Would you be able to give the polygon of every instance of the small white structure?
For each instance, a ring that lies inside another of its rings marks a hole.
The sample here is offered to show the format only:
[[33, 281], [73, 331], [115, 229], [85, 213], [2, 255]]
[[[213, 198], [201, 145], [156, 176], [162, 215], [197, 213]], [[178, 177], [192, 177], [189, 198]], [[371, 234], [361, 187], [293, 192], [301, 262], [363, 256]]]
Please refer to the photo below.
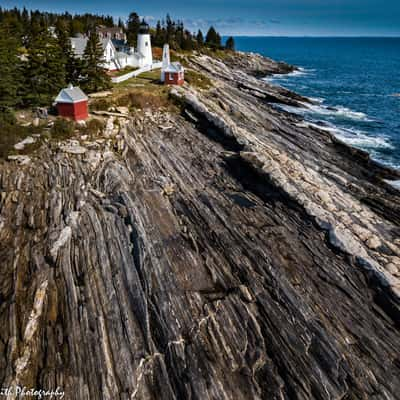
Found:
[[165, 82], [165, 70], [167, 69], [170, 64], [170, 57], [169, 44], [164, 44], [163, 49], [162, 63], [161, 76], [160, 78], [161, 82]]
[[170, 62], [170, 58], [169, 45], [165, 44], [163, 47], [163, 54], [161, 74], [160, 81], [168, 85], [184, 85], [184, 67], [178, 62]]

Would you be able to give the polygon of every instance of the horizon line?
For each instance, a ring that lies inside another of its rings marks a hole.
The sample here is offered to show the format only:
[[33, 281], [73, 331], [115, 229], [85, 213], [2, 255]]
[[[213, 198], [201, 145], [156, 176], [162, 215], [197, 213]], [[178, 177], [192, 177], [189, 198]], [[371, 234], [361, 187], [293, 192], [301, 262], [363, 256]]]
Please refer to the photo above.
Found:
[[278, 38], [372, 38], [370, 39], [377, 38], [400, 39], [400, 35], [276, 35], [254, 34], [222, 34], [222, 37], [226, 37], [230, 36], [237, 37], [255, 37]]

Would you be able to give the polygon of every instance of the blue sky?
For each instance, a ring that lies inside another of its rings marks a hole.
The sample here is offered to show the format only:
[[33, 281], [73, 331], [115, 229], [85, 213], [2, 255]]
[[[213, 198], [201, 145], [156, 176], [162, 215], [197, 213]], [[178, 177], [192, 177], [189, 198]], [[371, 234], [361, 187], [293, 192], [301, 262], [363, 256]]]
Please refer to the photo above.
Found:
[[227, 0], [149, 0], [136, 2], [124, 0], [115, 1], [105, 0], [90, 1], [86, 0], [24, 0], [20, 1], [8, 0], [0, 0], [0, 5], [6, 8], [14, 6], [53, 11], [88, 12], [110, 14], [117, 18], [121, 17], [125, 19], [131, 10], [138, 12], [141, 16], [146, 16], [150, 23], [154, 23], [168, 12], [175, 18], [183, 19], [190, 30], [205, 29], [212, 24], [223, 34], [250, 35], [303, 36], [400, 36], [400, 0]]

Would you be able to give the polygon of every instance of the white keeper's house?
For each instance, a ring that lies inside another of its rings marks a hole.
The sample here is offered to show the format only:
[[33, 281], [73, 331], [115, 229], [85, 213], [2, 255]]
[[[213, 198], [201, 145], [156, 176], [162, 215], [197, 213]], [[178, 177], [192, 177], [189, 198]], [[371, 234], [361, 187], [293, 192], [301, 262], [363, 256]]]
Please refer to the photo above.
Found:
[[[151, 41], [149, 26], [143, 19], [138, 35], [137, 42], [137, 49], [129, 46], [126, 41], [126, 37], [121, 28], [111, 28], [101, 27], [96, 30], [103, 48], [104, 53], [103, 60], [103, 67], [110, 71], [120, 70], [128, 67], [141, 68], [153, 64]], [[72, 49], [76, 57], [82, 58], [88, 41], [88, 37], [82, 36], [70, 38]]]

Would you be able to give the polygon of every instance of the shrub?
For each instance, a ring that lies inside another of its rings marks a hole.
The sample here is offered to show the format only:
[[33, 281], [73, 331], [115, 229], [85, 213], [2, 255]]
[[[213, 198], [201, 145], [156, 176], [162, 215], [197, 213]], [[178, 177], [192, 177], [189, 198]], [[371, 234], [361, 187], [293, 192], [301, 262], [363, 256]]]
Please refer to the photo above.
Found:
[[150, 108], [155, 109], [168, 106], [167, 98], [161, 93], [152, 93], [145, 90], [138, 90], [140, 91], [131, 92], [119, 97], [116, 101], [117, 106], [121, 106], [130, 107], [138, 109], [143, 109]]
[[130, 95], [129, 94], [121, 96], [116, 99], [116, 105], [119, 106], [129, 107], [131, 104]]
[[202, 89], [208, 89], [212, 87], [213, 85], [210, 79], [204, 75], [195, 71], [191, 70], [186, 70], [185, 73], [185, 81], [191, 85], [191, 86], [196, 87]]
[[90, 109], [96, 111], [107, 111], [112, 104], [107, 100], [105, 99], [100, 99], [93, 101], [90, 105]]
[[80, 131], [82, 135], [97, 136], [102, 130], [104, 126], [103, 122], [100, 120], [96, 119], [92, 119], [88, 121], [87, 121], [85, 126], [81, 127]]
[[[13, 113], [8, 110], [0, 111], [0, 157], [3, 158], [7, 157], [9, 154], [15, 152], [14, 145], [22, 140], [28, 136], [40, 132], [40, 127], [36, 128], [32, 126], [25, 127], [18, 124]], [[26, 150], [30, 150], [32, 147], [32, 145], [28, 145]]]
[[14, 114], [11, 110], [7, 109], [0, 111], [0, 124], [3, 125], [5, 124], [10, 125], [15, 125], [16, 123], [16, 119]]
[[73, 121], [68, 120], [61, 118], [57, 118], [54, 123], [54, 124], [51, 129], [50, 133], [53, 138], [62, 139], [68, 138], [73, 135], [75, 129], [75, 125]]

